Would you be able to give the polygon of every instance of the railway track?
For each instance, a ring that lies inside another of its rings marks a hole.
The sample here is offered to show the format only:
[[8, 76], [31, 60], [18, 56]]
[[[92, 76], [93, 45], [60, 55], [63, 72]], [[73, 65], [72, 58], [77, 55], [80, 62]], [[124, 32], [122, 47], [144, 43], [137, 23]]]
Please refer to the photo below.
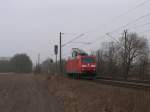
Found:
[[97, 78], [94, 80], [92, 80], [93, 82], [98, 83], [109, 85], [122, 87], [131, 88], [139, 89], [150, 90], [150, 83], [146, 81], [145, 83], [145, 81], [141, 82], [143, 81], [139, 82], [141, 81], [132, 80], [134, 81], [130, 80], [125, 81], [121, 80], [114, 80], [110, 78]]
[[80, 78], [85, 81], [91, 81], [91, 82], [103, 84], [108, 85], [116, 86], [128, 88], [140, 89], [145, 90], [150, 90], [150, 81], [146, 80], [148, 81], [144, 80], [146, 81], [136, 80], [130, 80], [116, 79], [109, 78], [103, 77], [96, 77], [95, 79], [84, 77]]

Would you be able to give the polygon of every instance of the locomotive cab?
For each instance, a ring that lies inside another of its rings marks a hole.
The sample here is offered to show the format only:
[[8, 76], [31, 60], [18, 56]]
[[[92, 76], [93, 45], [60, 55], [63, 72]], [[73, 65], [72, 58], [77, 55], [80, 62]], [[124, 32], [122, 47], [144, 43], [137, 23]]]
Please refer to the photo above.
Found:
[[91, 78], [96, 76], [96, 57], [94, 56], [90, 56], [82, 50], [75, 48], [74, 47], [72, 54], [72, 58], [69, 58], [67, 62], [66, 70], [68, 75], [71, 76], [80, 78], [84, 77]]
[[85, 57], [81, 57], [81, 69], [82, 73], [96, 73], [96, 61], [94, 56], [87, 56]]

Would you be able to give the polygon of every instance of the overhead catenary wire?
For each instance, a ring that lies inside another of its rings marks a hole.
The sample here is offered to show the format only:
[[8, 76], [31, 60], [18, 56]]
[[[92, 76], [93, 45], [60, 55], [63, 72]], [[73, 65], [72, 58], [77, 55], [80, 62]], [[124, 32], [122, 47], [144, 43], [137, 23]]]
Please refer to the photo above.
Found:
[[71, 40], [62, 45], [63, 48], [64, 46], [69, 44], [78, 39], [85, 35], [83, 32], [82, 34], [81, 34], [77, 36]]
[[150, 25], [150, 22], [146, 23], [140, 25], [137, 25], [132, 27], [128, 27], [128, 29], [137, 28], [145, 26]]
[[[150, 13], [149, 13], [147, 14], [146, 14], [137, 18], [134, 20], [116, 29], [112, 31], [108, 32], [105, 33], [103, 37], [105, 37], [107, 34], [107, 38], [108, 37], [112, 39], [117, 42], [116, 39], [111, 37], [110, 34], [114, 32], [116, 32], [121, 29], [124, 30], [121, 28], [124, 28], [129, 25], [142, 19], [148, 16], [150, 16]], [[150, 0], [146, 0], [140, 3], [134, 7], [126, 11], [125, 13], [121, 14], [115, 18], [117, 19], [115, 20], [113, 20], [113, 24], [114, 22], [115, 21], [116, 21], [118, 18], [119, 20], [122, 15], [122, 17], [128, 15], [126, 14], [130, 13], [135, 10], [139, 8], [140, 7], [144, 6], [146, 3], [150, 2]], [[99, 40], [98, 42], [99, 37], [95, 39], [91, 44], [93, 44], [99, 42]]]
[[150, 0], [146, 0], [138, 4], [134, 7], [121, 14], [113, 19], [112, 19], [111, 23], [113, 20], [113, 22], [121, 18], [122, 17], [126, 16], [127, 14], [132, 12], [140, 7], [141, 7], [147, 3], [150, 2]]
[[[115, 17], [115, 18], [110, 21], [112, 23], [114, 23], [114, 20], [115, 21], [121, 18], [122, 17], [126, 16], [127, 14], [132, 12], [137, 9], [143, 6], [147, 3], [150, 2], [150, 0], [146, 0], [138, 4], [134, 7], [121, 14], [120, 15]], [[111, 33], [118, 31], [118, 30], [127, 26], [132, 23], [132, 22], [137, 21], [149, 15], [150, 14], [146, 15], [145, 15], [138, 18], [137, 19], [126, 24], [125, 25], [118, 28], [117, 29], [110, 32], [106, 32], [110, 34]], [[110, 24], [108, 23], [110, 22], [103, 24], [105, 25]], [[97, 38], [96, 41], [97, 43]], [[140, 1], [142, 0], [138, 0]], [[113, 22], [112, 22], [112, 21], [113, 21]]]
[[133, 23], [134, 23], [146, 17], [150, 16], [150, 13], [148, 13], [135, 19], [129, 22], [128, 23], [121, 26], [110, 32], [106, 32], [110, 34], [116, 32], [121, 29], [125, 28]]
[[150, 34], [150, 29], [148, 29], [143, 31], [139, 33], [142, 33], [140, 34], [147, 33], [149, 32]]
[[73, 42], [71, 43], [80, 44], [87, 44], [88, 45], [92, 43], [89, 42]]
[[[99, 42], [99, 38], [101, 37], [105, 38], [104, 37], [107, 35], [101, 35], [103, 36], [99, 36], [98, 38], [95, 38], [97, 39], [91, 42], [89, 43], [91, 44], [85, 44], [88, 45], [92, 45], [98, 42]], [[86, 45], [82, 45], [78, 47], [81, 48]]]
[[[120, 15], [115, 17], [115, 18], [116, 19], [112, 19], [114, 23], [114, 20], [117, 21], [115, 20], [120, 19], [120, 17], [122, 17], [128, 14], [129, 13], [130, 13], [135, 10], [139, 8], [140, 7], [144, 6], [146, 3], [150, 2], [150, 0], [146, 0], [138, 4], [134, 7], [121, 14]], [[150, 15], [150, 13], [147, 14], [142, 16], [124, 25], [110, 32], [108, 32], [105, 34], [108, 36], [107, 34], [110, 34], [117, 31], [118, 30], [127, 26], [133, 23], [134, 22], [138, 21], [143, 18]], [[79, 37], [75, 38], [72, 40], [68, 42], [63, 45], [64, 46], [72, 42], [77, 39], [79, 39], [77, 38]], [[97, 38], [96, 41], [97, 43]], [[81, 33], [81, 35], [82, 35], [82, 34]], [[79, 36], [80, 38], [80, 35]], [[109, 37], [110, 37], [111, 36], [109, 36]], [[115, 41], [116, 41], [116, 40], [115, 39]]]
[[[90, 45], [94, 44], [98, 42], [99, 42], [99, 38], [102, 37], [100, 38], [105, 38], [106, 36], [110, 38], [108, 39], [112, 39], [110, 40], [113, 41], [118, 42], [117, 38], [116, 40], [115, 37], [112, 36], [108, 33], [105, 34], [101, 36], [97, 36], [99, 37], [94, 40], [95, 41], [90, 42], [89, 46]], [[79, 46], [82, 47], [84, 45]], [[88, 45], [88, 44], [87, 43], [87, 45]]]
[[113, 37], [113, 36], [108, 33], [105, 34], [112, 39], [114, 41], [118, 43], [119, 43], [119, 41]]
[[[120, 27], [119, 27], [116, 29], [110, 32], [105, 33], [104, 36], [105, 38], [106, 34], [108, 38], [109, 37], [114, 40], [116, 41], [116, 39], [114, 38], [111, 37], [113, 36], [110, 36], [111, 33], [116, 32], [121, 29], [123, 30], [123, 28], [125, 28], [133, 23], [134, 23], [148, 16], [150, 16], [150, 13], [146, 14], [137, 18], [136, 19], [132, 21], [127, 23], [128, 24], [123, 25]], [[150, 2], [150, 0], [146, 0], [140, 3], [134, 7], [128, 10], [124, 13], [119, 15], [120, 16], [115, 17], [117, 18], [112, 20], [114, 21], [115, 19], [115, 21], [119, 19], [121, 19], [119, 18], [125, 16], [129, 13], [130, 13], [140, 7], [141, 7], [147, 3]], [[64, 46], [71, 43], [77, 39], [79, 38], [77, 37], [68, 42], [63, 45]], [[94, 44], [94, 43], [99, 41], [97, 40], [101, 37], [99, 37], [94, 41], [91, 43]], [[79, 37], [80, 39], [80, 34]]]
[[[129, 9], [125, 12], [115, 17], [108, 22], [103, 24], [103, 26], [105, 26], [109, 25], [113, 23], [119, 19], [120, 19], [125, 16], [137, 9], [143, 6], [147, 3], [150, 2], [150, 0], [146, 0], [136, 5], [130, 9]], [[140, 1], [142, 0], [138, 0]]]
[[[112, 40], [118, 42], [118, 40], [114, 38], [114, 37], [110, 35], [112, 33], [106, 33], [107, 37], [110, 37], [111, 39]], [[150, 24], [150, 22], [147, 23], [133, 27], [132, 28], [140, 27], [145, 26]], [[96, 39], [94, 39], [96, 40], [92, 42], [93, 45], [95, 42], [98, 42], [97, 39], [99, 39], [99, 37]], [[146, 16], [142, 16], [138, 19], [136, 19], [137, 21], [142, 18]], [[150, 13], [149, 12], [149, 14], [150, 14]], [[126, 23], [126, 25], [127, 25], [127, 24]], [[104, 36], [103, 35], [103, 37], [104, 37]]]

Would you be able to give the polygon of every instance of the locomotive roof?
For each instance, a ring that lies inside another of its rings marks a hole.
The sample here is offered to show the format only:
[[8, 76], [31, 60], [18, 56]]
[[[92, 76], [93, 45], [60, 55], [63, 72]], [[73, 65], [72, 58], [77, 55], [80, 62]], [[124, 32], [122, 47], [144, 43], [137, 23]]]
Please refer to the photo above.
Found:
[[77, 48], [74, 48], [72, 49], [74, 53], [75, 52], [79, 55], [85, 56], [89, 56], [88, 55], [84, 50]]

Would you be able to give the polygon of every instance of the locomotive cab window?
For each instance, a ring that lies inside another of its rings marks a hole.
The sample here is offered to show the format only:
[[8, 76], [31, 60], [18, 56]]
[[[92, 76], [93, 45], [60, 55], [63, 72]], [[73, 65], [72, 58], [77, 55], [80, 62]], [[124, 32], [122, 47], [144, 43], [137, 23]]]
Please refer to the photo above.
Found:
[[95, 59], [93, 58], [82, 58], [82, 62], [85, 63], [94, 63], [95, 61]]
[[76, 57], [77, 56], [77, 52], [73, 52], [72, 55], [72, 57]]

